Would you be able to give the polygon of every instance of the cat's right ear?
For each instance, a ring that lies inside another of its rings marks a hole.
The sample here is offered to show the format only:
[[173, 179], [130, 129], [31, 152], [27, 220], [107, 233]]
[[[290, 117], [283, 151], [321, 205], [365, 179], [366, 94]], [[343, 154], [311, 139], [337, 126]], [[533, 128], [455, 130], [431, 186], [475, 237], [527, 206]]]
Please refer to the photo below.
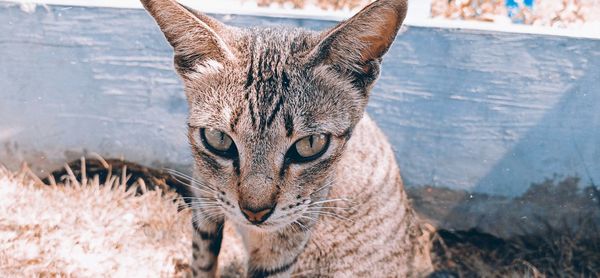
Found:
[[364, 8], [353, 17], [339, 24], [335, 27], [321, 34], [320, 41], [308, 55], [309, 65], [315, 65], [324, 64], [350, 75], [353, 79], [353, 83], [358, 89], [367, 90], [378, 76], [382, 57], [391, 46], [406, 15], [407, 9], [407, 0], [377, 0]]
[[229, 47], [221, 35], [227, 35], [229, 31], [228, 27], [214, 19], [200, 13], [195, 12], [181, 5], [173, 0], [140, 0], [145, 8], [155, 20], [164, 34], [170, 45], [174, 48], [175, 56], [175, 65], [178, 72], [184, 75], [190, 72], [200, 72], [208, 68], [212, 68], [220, 66], [224, 63], [235, 58]]

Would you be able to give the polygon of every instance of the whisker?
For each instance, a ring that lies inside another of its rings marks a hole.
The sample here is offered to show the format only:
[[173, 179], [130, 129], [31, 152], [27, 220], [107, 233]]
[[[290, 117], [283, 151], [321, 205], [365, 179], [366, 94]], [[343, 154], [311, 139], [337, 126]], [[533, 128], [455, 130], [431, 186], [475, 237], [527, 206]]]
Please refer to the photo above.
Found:
[[181, 178], [187, 179], [187, 180], [195, 182], [207, 187], [210, 189], [215, 190], [214, 188], [203, 182], [197, 179], [196, 179], [192, 176], [176, 170], [172, 169], [166, 168], [166, 170], [169, 174], [177, 176]]
[[[209, 190], [208, 188], [202, 188], [195, 185], [190, 182], [187, 182], [180, 179], [180, 177], [174, 176], [173, 176], [175, 180], [184, 185], [192, 189], [198, 190], [203, 193], [208, 194], [213, 194], [214, 192]], [[197, 182], [196, 184], [198, 184]], [[201, 185], [200, 183], [199, 185]]]
[[350, 201], [350, 199], [344, 198], [337, 198], [333, 199], [329, 199], [322, 200], [320, 201], [312, 202], [308, 205], [313, 205], [326, 203], [340, 201]]
[[292, 233], [297, 233], [298, 231], [298, 229], [295, 224], [296, 224], [296, 221], [293, 222], [288, 226]]
[[299, 217], [303, 217], [314, 221], [318, 221], [318, 218], [312, 217], [308, 215], [304, 214], [303, 214]]
[[203, 197], [187, 196], [179, 196], [174, 198], [175, 199], [179, 198], [184, 199], [216, 199], [212, 197]]
[[187, 197], [179, 197], [171, 199], [174, 201], [179, 200], [181, 200], [178, 198], [181, 198], [182, 205], [181, 203], [180, 206], [189, 206], [197, 204], [217, 204], [219, 203], [215, 201], [218, 199], [210, 198], [205, 198]]
[[[173, 169], [165, 168], [165, 171], [172, 175], [176, 180], [187, 185], [197, 189], [207, 189], [212, 190], [207, 192], [211, 193], [217, 191], [212, 187], [211, 186], [188, 175]], [[192, 185], [192, 183], [198, 184], [200, 186], [204, 188], [197, 187]], [[189, 184], [181, 180], [182, 179], [189, 180]]]
[[298, 224], [296, 225], [300, 225], [298, 226], [305, 232], [311, 233], [311, 232], [308, 228], [297, 219], [292, 223]]
[[195, 211], [199, 209], [207, 210], [212, 209], [218, 209], [217, 207], [213, 207], [197, 208], [189, 207], [186, 207], [182, 208], [179, 212], [191, 210], [191, 211]]
[[[214, 192], [215, 191], [210, 191], [206, 189], [195, 186], [190, 183], [184, 181], [180, 179], [181, 178], [177, 176], [173, 176], [174, 179], [180, 183], [192, 189], [195, 189], [206, 194], [212, 195]], [[202, 185], [201, 183], [200, 185]]]
[[201, 211], [200, 214], [195, 214], [198, 215], [194, 217], [196, 220], [201, 219], [199, 220], [205, 219], [211, 216], [212, 215], [221, 213], [220, 212], [220, 210], [216, 207], [208, 207], [204, 208], [201, 208], [194, 211], [196, 211], [200, 210]]
[[306, 207], [311, 208], [315, 209], [313, 208], [324, 209], [335, 209], [346, 210], [350, 210], [354, 207], [340, 207], [324, 206], [310, 206], [310, 205]]
[[192, 202], [186, 203], [190, 206], [195, 207], [199, 207], [213, 205], [221, 206], [222, 205], [218, 202], [214, 202], [200, 201], [198, 202]]
[[316, 194], [325, 189], [332, 186], [335, 183], [333, 181], [325, 183], [325, 185], [324, 185], [318, 189], [311, 193], [311, 195], [312, 195]]
[[193, 210], [195, 211], [197, 210], [201, 210], [204, 214], [204, 210], [211, 209], [216, 209], [220, 207], [221, 206], [211, 205], [202, 206], [192, 205], [183, 205], [177, 208], [181, 211]]
[[209, 205], [205, 206], [190, 206], [190, 209], [198, 211], [199, 210], [203, 212], [204, 212], [205, 209], [216, 209], [220, 208], [220, 206], [214, 205]]
[[217, 204], [218, 202], [217, 203], [216, 199], [205, 199], [207, 200], [200, 199], [196, 199], [194, 200], [193, 200], [189, 202], [190, 204], [193, 203], [213, 203]]
[[186, 200], [216, 200], [216, 198], [210, 197], [188, 197], [178, 196], [171, 199], [171, 201], [172, 201], [180, 199], [185, 201]]
[[194, 204], [190, 206], [190, 208], [195, 209], [211, 208], [215, 207], [214, 208], [222, 207], [220, 205], [216, 204]]
[[307, 215], [303, 215], [305, 214], [301, 215], [300, 218], [302, 218], [307, 219], [315, 223], [318, 223], [318, 218], [311, 217]]
[[311, 213], [313, 213], [317, 215], [329, 216], [337, 218], [342, 220], [354, 222], [350, 219], [335, 213], [331, 212], [322, 211], [318, 211], [306, 210], [306, 212]]
[[210, 208], [210, 207], [201, 210], [201, 217], [198, 216], [198, 214], [194, 214], [192, 221], [193, 224], [212, 224], [209, 222], [216, 222], [214, 221], [223, 216], [220, 210], [216, 208]]
[[208, 208], [219, 208], [222, 206], [216, 205], [211, 204], [209, 205], [196, 205], [188, 206], [192, 209], [198, 210], [202, 210]]

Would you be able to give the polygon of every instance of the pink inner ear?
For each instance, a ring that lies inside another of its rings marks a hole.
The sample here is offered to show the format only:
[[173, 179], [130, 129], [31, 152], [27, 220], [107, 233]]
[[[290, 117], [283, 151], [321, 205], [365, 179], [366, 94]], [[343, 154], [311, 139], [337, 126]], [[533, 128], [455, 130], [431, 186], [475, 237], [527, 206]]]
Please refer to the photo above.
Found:
[[392, 10], [380, 15], [380, 20], [384, 23], [380, 23], [376, 26], [375, 35], [363, 36], [359, 40], [365, 43], [366, 47], [362, 49], [361, 54], [362, 62], [368, 62], [383, 56], [390, 46], [395, 38], [395, 35], [401, 23], [400, 20], [400, 16]]

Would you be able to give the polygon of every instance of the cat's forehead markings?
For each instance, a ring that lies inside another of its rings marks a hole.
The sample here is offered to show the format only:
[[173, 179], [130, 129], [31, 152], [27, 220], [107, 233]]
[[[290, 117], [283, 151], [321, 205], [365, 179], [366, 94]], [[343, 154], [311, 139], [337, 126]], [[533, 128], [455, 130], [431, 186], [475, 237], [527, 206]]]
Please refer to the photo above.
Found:
[[[285, 70], [286, 56], [284, 52], [279, 49], [271, 47], [264, 47], [263, 41], [254, 37], [252, 46], [249, 55], [249, 64], [244, 87], [245, 91], [245, 98], [247, 101], [248, 111], [252, 121], [252, 126], [256, 128], [261, 132], [264, 132], [271, 127], [285, 103], [285, 95], [287, 92], [289, 84], [289, 79]], [[261, 50], [255, 51], [257, 49]]]
[[289, 113], [286, 113], [284, 117], [284, 124], [286, 131], [286, 137], [292, 137], [292, 136], [294, 133], [294, 120], [293, 116]]

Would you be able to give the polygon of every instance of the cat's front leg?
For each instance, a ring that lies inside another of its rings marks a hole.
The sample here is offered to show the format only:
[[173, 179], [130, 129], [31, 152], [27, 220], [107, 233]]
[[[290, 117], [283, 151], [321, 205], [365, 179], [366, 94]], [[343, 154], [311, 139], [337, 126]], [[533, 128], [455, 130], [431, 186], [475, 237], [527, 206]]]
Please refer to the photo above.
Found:
[[208, 219], [205, 214], [199, 209], [194, 209], [194, 217], [192, 222], [193, 226], [192, 257], [191, 272], [192, 270], [193, 277], [215, 277], [218, 264], [218, 254], [219, 254], [223, 237], [223, 219]]
[[248, 266], [248, 277], [256, 278], [261, 277], [289, 277], [293, 271], [298, 258], [303, 251], [309, 239], [310, 235], [309, 231], [304, 230], [300, 227], [296, 227], [274, 232], [249, 231], [244, 235], [244, 239], [248, 248], [249, 257]]

